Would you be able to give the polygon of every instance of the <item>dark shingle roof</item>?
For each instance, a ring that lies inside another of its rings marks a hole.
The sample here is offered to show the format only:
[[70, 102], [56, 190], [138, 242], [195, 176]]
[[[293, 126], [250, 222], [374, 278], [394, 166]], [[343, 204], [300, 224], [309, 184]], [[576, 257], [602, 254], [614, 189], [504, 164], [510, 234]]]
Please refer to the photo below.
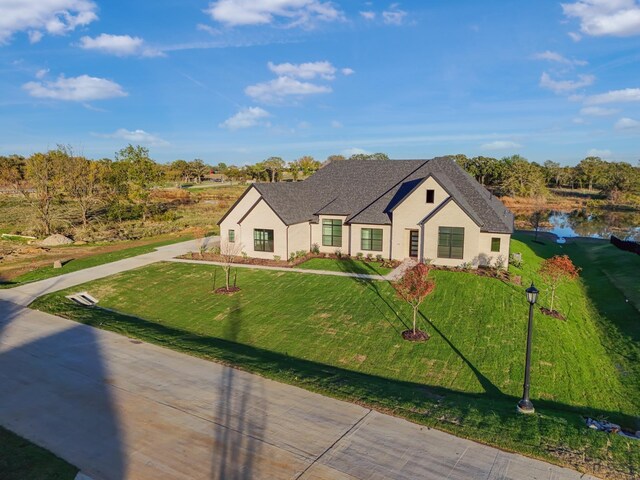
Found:
[[286, 224], [293, 224], [308, 221], [317, 221], [319, 215], [346, 215], [348, 223], [390, 224], [394, 207], [402, 201], [417, 185], [430, 176], [440, 183], [456, 201], [481, 227], [482, 231], [501, 233], [513, 233], [513, 216], [501, 202], [464, 171], [449, 157], [442, 157], [429, 160], [350, 160], [331, 163], [302, 182], [261, 183], [253, 185]]

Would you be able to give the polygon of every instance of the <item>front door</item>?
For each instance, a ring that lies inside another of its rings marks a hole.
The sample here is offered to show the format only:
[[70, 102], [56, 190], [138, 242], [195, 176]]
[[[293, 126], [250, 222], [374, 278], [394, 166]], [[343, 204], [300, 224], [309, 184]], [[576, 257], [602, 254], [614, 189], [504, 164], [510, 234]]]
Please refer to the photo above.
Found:
[[411, 230], [410, 233], [410, 237], [409, 242], [410, 240], [409, 251], [409, 256], [413, 258], [417, 258], [418, 257], [419, 247], [419, 231], [417, 230]]

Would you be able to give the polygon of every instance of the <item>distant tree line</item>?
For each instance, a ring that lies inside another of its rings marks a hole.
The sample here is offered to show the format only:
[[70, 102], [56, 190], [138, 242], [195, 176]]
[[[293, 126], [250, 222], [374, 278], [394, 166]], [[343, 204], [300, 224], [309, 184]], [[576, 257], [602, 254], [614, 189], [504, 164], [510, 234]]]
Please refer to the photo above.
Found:
[[[331, 155], [321, 162], [308, 155], [286, 163], [281, 157], [271, 157], [251, 165], [237, 166], [224, 163], [209, 165], [199, 158], [189, 161], [179, 159], [167, 164], [159, 164], [152, 159], [146, 147], [129, 145], [116, 153], [113, 159], [92, 160], [75, 153], [71, 147], [64, 146], [42, 153], [36, 153], [26, 158], [18, 155], [0, 156], [0, 187], [17, 192], [30, 204], [37, 217], [43, 234], [52, 234], [56, 211], [53, 207], [58, 201], [65, 201], [75, 205], [81, 223], [85, 226], [99, 214], [116, 221], [139, 219], [146, 220], [154, 211], [155, 204], [152, 199], [152, 190], [163, 182], [188, 183], [199, 183], [213, 174], [220, 174], [234, 181], [256, 181], [263, 182], [296, 181], [306, 178], [324, 166], [333, 162], [355, 160], [389, 160], [385, 153], [355, 154], [348, 158], [341, 155]], [[586, 188], [600, 191], [616, 202], [628, 194], [640, 195], [640, 168], [624, 162], [608, 162], [596, 157], [587, 157], [574, 166], [562, 166], [550, 160], [541, 165], [516, 155], [499, 159], [481, 156], [471, 158], [461, 154], [452, 156], [456, 162], [480, 182], [500, 195], [517, 196], [543, 196], [549, 187]]]
[[55, 220], [70, 221], [57, 218], [53, 207], [55, 203], [63, 200], [75, 204], [84, 227], [98, 210], [105, 211], [109, 217], [120, 220], [124, 217], [133, 215], [142, 217], [144, 221], [149, 214], [151, 189], [162, 177], [162, 168], [150, 158], [147, 148], [129, 145], [116, 153], [114, 159], [91, 160], [81, 155], [76, 155], [70, 147], [62, 146], [44, 153], [36, 153], [26, 158], [17, 155], [7, 156], [0, 156], [0, 185], [11, 189], [21, 195], [32, 206], [43, 233], [47, 235], [52, 233]]
[[[146, 147], [130, 145], [116, 152], [113, 159], [105, 158], [96, 161], [76, 154], [71, 147], [60, 145], [55, 149], [25, 157], [17, 155], [0, 156], [0, 188], [19, 194], [28, 202], [36, 216], [41, 234], [49, 235], [54, 232], [56, 223], [73, 224], [72, 218], [80, 218], [80, 222], [85, 228], [91, 220], [99, 217], [114, 221], [142, 219], [144, 223], [158, 205], [152, 198], [153, 189], [167, 182], [173, 182], [177, 184], [200, 183], [211, 174], [221, 174], [232, 180], [276, 182], [286, 180], [296, 181], [307, 177], [329, 162], [348, 160], [343, 156], [334, 154], [321, 163], [310, 156], [304, 156], [287, 163], [281, 157], [270, 157], [258, 163], [240, 167], [223, 163], [208, 166], [201, 158], [188, 161], [180, 159], [167, 164], [159, 164], [152, 159]], [[76, 206], [75, 212], [67, 213], [64, 218], [60, 218], [61, 212], [53, 207], [62, 201]], [[389, 159], [385, 154], [357, 154], [348, 159]]]
[[547, 160], [542, 165], [536, 162], [530, 162], [519, 154], [499, 159], [481, 156], [470, 158], [463, 154], [453, 155], [457, 163], [482, 184], [502, 195], [529, 197], [546, 195], [548, 188], [588, 189], [590, 191], [600, 191], [614, 201], [620, 200], [626, 194], [640, 194], [640, 166], [634, 166], [625, 162], [609, 162], [594, 156], [586, 157], [574, 166], [562, 166], [557, 162]]

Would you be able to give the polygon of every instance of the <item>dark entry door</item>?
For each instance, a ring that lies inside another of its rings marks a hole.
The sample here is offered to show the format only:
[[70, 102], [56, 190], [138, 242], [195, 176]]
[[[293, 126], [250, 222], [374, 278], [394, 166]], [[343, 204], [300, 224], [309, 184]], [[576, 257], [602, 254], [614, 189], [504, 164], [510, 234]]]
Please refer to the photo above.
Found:
[[410, 257], [418, 257], [419, 247], [419, 231], [417, 230], [411, 230], [410, 233], [410, 244], [409, 253]]

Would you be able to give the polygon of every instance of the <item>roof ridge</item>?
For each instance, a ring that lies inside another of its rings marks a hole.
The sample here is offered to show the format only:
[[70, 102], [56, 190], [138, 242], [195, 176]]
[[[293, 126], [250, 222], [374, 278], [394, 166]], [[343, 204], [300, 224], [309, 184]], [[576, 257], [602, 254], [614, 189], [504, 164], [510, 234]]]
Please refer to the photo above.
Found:
[[348, 222], [350, 221], [365, 210], [374, 203], [392, 190], [397, 186], [401, 184], [410, 176], [420, 169], [426, 164], [431, 161], [429, 159], [425, 160], [416, 168], [400, 179], [400, 180], [380, 194], [373, 200], [371, 201], [357, 212], [349, 216], [346, 220]]

